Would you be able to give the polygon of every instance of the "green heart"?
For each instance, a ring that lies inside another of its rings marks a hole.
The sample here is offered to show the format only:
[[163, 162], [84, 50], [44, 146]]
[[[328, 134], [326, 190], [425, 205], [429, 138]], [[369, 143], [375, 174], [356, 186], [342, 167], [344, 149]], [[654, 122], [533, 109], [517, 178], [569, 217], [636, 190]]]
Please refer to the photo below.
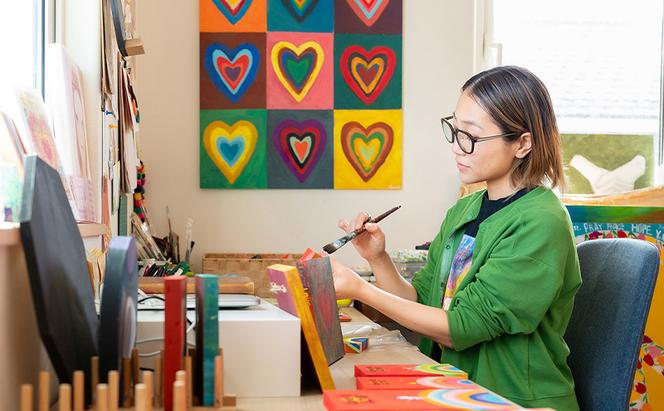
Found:
[[378, 139], [379, 141], [379, 146], [378, 153], [375, 157], [373, 162], [365, 167], [361, 158], [360, 159], [358, 154], [360, 154], [365, 158], [369, 158], [372, 154], [368, 151], [370, 147], [360, 147], [361, 153], [356, 153], [353, 149], [353, 153], [357, 159], [359, 164], [364, 170], [366, 173], [370, 172], [373, 167], [375, 160], [379, 158], [384, 146], [385, 142], [385, 135], [380, 132], [374, 132], [367, 136], [359, 132], [355, 132], [357, 133], [353, 133], [350, 139], [351, 147], [354, 147], [354, 141], [357, 139], [361, 139], [368, 145], [371, 140]]

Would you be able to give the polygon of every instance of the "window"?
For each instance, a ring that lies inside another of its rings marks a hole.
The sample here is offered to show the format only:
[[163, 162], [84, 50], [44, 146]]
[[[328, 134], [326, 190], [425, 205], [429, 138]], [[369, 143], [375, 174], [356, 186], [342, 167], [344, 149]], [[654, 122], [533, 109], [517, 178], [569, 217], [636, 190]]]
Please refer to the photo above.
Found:
[[54, 0], [22, 0], [20, 1], [7, 1], [0, 4], [0, 42], [3, 52], [3, 61], [0, 65], [0, 82], [11, 84], [21, 84], [31, 86], [43, 91], [44, 44], [53, 38], [51, 34], [54, 29], [53, 19], [54, 15]]
[[550, 91], [563, 141], [563, 150], [570, 193], [613, 194], [654, 185], [657, 181], [656, 164], [660, 163], [661, 80], [662, 70], [662, 0], [643, 0], [636, 2], [605, 0], [538, 2], [523, 0], [490, 0], [488, 18], [492, 18], [485, 55], [493, 56], [491, 65], [518, 65], [528, 68], [541, 78]]

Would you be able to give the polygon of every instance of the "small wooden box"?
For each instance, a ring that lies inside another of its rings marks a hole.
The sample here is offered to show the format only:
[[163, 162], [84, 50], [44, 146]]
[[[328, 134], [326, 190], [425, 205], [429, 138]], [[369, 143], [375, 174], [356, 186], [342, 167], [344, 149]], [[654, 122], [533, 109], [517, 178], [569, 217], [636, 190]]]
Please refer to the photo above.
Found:
[[221, 274], [233, 273], [249, 277], [254, 283], [255, 295], [265, 298], [274, 298], [274, 294], [271, 291], [270, 281], [266, 270], [268, 266], [275, 264], [282, 264], [295, 266], [296, 260], [300, 258], [301, 254], [290, 253], [284, 254], [270, 254], [232, 253], [206, 253], [203, 258], [202, 265], [202, 273]]

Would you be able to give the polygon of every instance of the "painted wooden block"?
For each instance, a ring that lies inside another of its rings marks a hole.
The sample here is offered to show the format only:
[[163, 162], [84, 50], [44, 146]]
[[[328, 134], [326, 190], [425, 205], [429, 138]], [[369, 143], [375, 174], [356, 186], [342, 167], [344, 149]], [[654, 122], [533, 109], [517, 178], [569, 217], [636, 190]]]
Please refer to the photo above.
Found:
[[175, 380], [176, 372], [184, 369], [183, 358], [186, 342], [185, 336], [186, 326], [186, 319], [185, 315], [186, 305], [185, 301], [186, 291], [186, 276], [174, 276], [165, 278], [164, 283], [165, 304], [164, 323], [164, 364], [163, 368], [164, 394], [164, 411], [173, 411], [173, 383]]
[[324, 392], [323, 402], [328, 411], [349, 411], [434, 410], [522, 410], [525, 409], [500, 396], [483, 388], [473, 388], [475, 389], [429, 390], [420, 391], [404, 390], [341, 390]]
[[347, 337], [343, 339], [344, 343], [344, 348], [345, 352], [350, 353], [359, 353], [365, 351], [368, 347], [369, 341], [368, 337]]
[[448, 389], [474, 389], [482, 387], [467, 379], [459, 377], [433, 376], [413, 376], [409, 377], [356, 377], [356, 388], [367, 390], [413, 390]]
[[214, 404], [214, 358], [219, 352], [218, 287], [218, 276], [210, 274], [197, 274], [195, 278], [196, 284], [196, 364], [195, 369], [196, 373], [195, 382], [196, 392], [202, 406], [210, 406]]
[[468, 378], [467, 373], [451, 365], [447, 364], [432, 363], [430, 364], [371, 364], [355, 365], [355, 377], [377, 377], [400, 376], [420, 376], [435, 375]]

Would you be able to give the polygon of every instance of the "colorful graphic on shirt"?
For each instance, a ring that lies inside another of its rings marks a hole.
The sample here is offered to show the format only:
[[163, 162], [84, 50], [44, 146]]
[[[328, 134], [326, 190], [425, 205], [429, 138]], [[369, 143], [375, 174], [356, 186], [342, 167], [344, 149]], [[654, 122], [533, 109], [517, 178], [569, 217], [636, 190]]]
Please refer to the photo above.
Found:
[[472, 264], [472, 258], [475, 242], [475, 238], [468, 235], [464, 234], [453, 260], [450, 271], [443, 300], [443, 309], [447, 311], [458, 286], [463, 280], [469, 271]]

